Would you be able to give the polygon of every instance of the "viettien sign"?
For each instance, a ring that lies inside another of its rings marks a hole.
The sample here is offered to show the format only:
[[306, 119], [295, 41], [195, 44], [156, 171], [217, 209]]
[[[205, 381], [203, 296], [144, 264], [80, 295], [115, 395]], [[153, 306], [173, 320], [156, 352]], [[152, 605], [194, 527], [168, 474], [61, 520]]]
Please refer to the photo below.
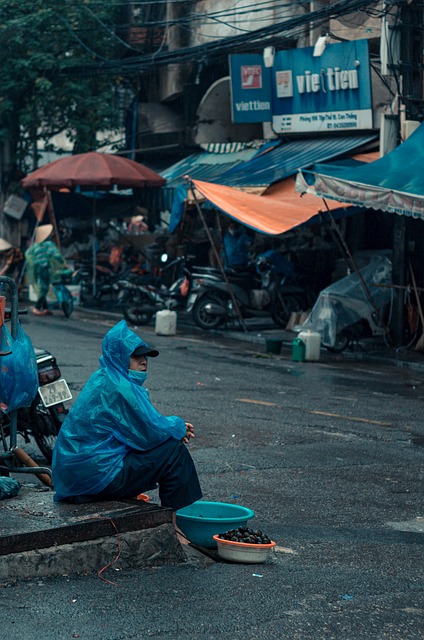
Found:
[[271, 69], [265, 67], [262, 54], [246, 54], [242, 55], [230, 55], [231, 92], [232, 106], [232, 122], [237, 123], [245, 123], [268, 122], [272, 121], [271, 106]]
[[313, 56], [314, 47], [281, 51], [276, 54], [272, 82], [272, 118], [273, 128], [276, 133], [359, 130], [372, 128], [372, 103], [368, 43], [367, 39], [328, 45], [322, 55], [318, 57]]
[[231, 55], [230, 60], [232, 103], [232, 118], [234, 123], [247, 123], [272, 121], [275, 133], [359, 130], [372, 128], [372, 104], [368, 40], [360, 40], [328, 45], [321, 56], [313, 57], [313, 47], [276, 52], [274, 68], [265, 68], [262, 54]]

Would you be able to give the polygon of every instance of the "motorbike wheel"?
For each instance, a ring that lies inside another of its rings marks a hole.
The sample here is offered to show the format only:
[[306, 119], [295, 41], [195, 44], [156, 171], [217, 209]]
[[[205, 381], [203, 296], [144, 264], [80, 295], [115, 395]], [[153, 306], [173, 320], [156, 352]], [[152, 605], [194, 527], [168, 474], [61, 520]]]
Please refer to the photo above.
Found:
[[196, 325], [205, 330], [211, 330], [217, 328], [223, 321], [222, 316], [212, 315], [207, 312], [206, 307], [209, 304], [222, 304], [223, 301], [218, 296], [206, 295], [196, 302], [192, 311], [192, 316]]
[[125, 319], [132, 325], [147, 325], [153, 316], [153, 313], [141, 311], [141, 307], [144, 306], [149, 305], [149, 298], [144, 294], [138, 294], [128, 299], [123, 301], [123, 314]]
[[63, 312], [66, 318], [70, 317], [74, 309], [74, 305], [72, 296], [68, 289], [65, 286], [61, 294], [62, 296], [61, 307]]
[[331, 346], [325, 345], [327, 350], [333, 353], [342, 353], [349, 345], [351, 339], [348, 334], [343, 333], [339, 333], [341, 334], [337, 334], [335, 344]]
[[52, 417], [47, 410], [45, 412], [37, 408], [34, 414], [34, 426], [32, 430], [32, 434], [37, 445], [43, 455], [50, 464], [52, 461], [53, 449], [55, 445], [58, 433], [58, 430]]
[[290, 318], [291, 313], [302, 311], [303, 305], [301, 299], [295, 295], [291, 294], [285, 294], [282, 292], [277, 292], [276, 299], [272, 307], [271, 312], [272, 318], [277, 326], [285, 328]]

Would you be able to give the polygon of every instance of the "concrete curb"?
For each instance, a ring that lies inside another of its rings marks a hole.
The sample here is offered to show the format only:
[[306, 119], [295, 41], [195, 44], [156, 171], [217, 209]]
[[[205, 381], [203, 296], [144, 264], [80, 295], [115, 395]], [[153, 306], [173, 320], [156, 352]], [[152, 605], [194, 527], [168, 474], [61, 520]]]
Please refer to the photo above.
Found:
[[121, 533], [113, 536], [103, 537], [92, 540], [0, 556], [0, 581], [7, 584], [23, 579], [55, 577], [77, 574], [97, 573], [104, 567], [111, 565], [110, 569], [105, 570], [103, 577], [114, 582], [120, 578], [116, 572], [128, 568], [149, 567], [184, 563], [197, 564], [208, 564], [214, 562], [190, 547], [181, 545], [172, 524], [164, 524], [154, 528], [131, 532]]

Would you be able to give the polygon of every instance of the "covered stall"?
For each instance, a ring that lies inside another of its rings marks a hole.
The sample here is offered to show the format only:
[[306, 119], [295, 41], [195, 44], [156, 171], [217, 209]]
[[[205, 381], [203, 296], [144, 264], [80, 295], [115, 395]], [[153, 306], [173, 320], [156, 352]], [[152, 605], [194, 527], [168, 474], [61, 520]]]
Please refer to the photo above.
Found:
[[[143, 165], [123, 157], [95, 152], [91, 152], [61, 158], [44, 166], [25, 177], [21, 182], [22, 186], [30, 192], [44, 193], [44, 202], [40, 207], [39, 215], [36, 216], [39, 224], [47, 207], [57, 235], [56, 222], [51, 195], [51, 191], [60, 191], [64, 189], [83, 191], [90, 191], [92, 208], [91, 215], [93, 230], [93, 289], [94, 295], [96, 288], [96, 259], [95, 222], [98, 214], [97, 210], [101, 202], [97, 196], [99, 192], [109, 191], [115, 187], [119, 189], [148, 189], [159, 188], [165, 184], [165, 178]], [[75, 195], [71, 192], [70, 199]], [[61, 194], [66, 197], [67, 193]]]
[[[405, 281], [406, 271], [410, 272], [412, 284], [414, 280], [412, 264], [414, 260], [416, 268], [422, 269], [422, 242], [416, 242], [423, 231], [415, 229], [408, 242], [405, 222], [406, 218], [424, 220], [424, 179], [423, 168], [424, 124], [421, 124], [407, 140], [388, 154], [366, 166], [351, 168], [340, 166], [316, 164], [310, 169], [299, 170], [295, 188], [300, 192], [312, 194], [331, 200], [398, 215], [394, 216], [393, 225], [393, 284], [399, 294], [396, 298], [394, 326], [398, 344], [402, 344], [405, 313], [404, 306], [404, 294], [409, 286]], [[417, 294], [417, 303], [420, 308], [420, 302]]]

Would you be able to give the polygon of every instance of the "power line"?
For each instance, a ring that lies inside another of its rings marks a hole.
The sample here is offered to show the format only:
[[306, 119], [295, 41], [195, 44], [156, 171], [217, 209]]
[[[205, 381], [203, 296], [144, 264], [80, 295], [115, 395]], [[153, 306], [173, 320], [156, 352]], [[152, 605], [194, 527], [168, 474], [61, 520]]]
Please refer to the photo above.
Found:
[[[221, 38], [216, 42], [209, 42], [199, 45], [181, 48], [174, 51], [163, 51], [159, 53], [136, 56], [115, 60], [111, 60], [95, 65], [84, 65], [85, 73], [94, 72], [98, 73], [102, 72], [117, 71], [121, 73], [147, 70], [151, 68], [166, 65], [171, 63], [209, 59], [227, 54], [248, 43], [252, 47], [262, 45], [273, 36], [281, 37], [288, 32], [292, 32], [296, 29], [312, 22], [318, 25], [330, 19], [364, 9], [376, 3], [368, 0], [339, 0], [329, 7], [325, 6], [312, 12], [291, 17], [286, 20], [238, 35]], [[67, 73], [80, 73], [80, 67], [68, 68]], [[285, 36], [285, 38], [292, 39], [293, 35]]]

